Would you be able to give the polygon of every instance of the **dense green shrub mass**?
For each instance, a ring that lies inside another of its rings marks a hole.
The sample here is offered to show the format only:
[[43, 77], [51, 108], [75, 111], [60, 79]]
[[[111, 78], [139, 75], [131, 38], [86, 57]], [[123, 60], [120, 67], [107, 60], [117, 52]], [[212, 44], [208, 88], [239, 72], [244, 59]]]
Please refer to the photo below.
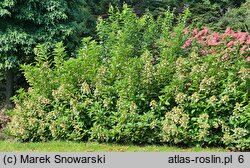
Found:
[[222, 28], [222, 29], [226, 27], [227, 26], [229, 26], [236, 30], [245, 31], [246, 31], [250, 32], [250, 0], [246, 0], [246, 2], [242, 4], [239, 8], [234, 8], [230, 10], [227, 11], [225, 15], [221, 18], [220, 19], [219, 21], [216, 25], [217, 28]]
[[26, 2], [13, 0], [3, 0], [0, 4], [0, 23], [1, 21], [0, 30], [0, 71], [4, 71], [8, 69], [19, 67], [19, 63], [26, 63], [34, 60], [32, 56], [34, 47], [40, 43], [45, 43], [48, 48], [52, 47], [56, 42], [63, 41], [67, 41], [67, 45], [72, 48], [80, 41], [79, 37], [83, 34], [89, 33], [89, 29], [92, 19], [84, 0], [79, 0], [72, 2], [65, 0], [48, 0], [46, 1], [30, 0]]
[[212, 54], [200, 54], [198, 47], [194, 43], [190, 50], [182, 49], [184, 42], [188, 39], [182, 34], [189, 14], [188, 10], [178, 19], [178, 23], [174, 25], [174, 15], [168, 11], [156, 19], [150, 14], [146, 14], [139, 18], [135, 15], [131, 9], [124, 6], [123, 11], [118, 11], [111, 7], [109, 11], [111, 16], [106, 20], [99, 19], [97, 29], [99, 40], [95, 41], [90, 38], [83, 39], [82, 46], [78, 51], [77, 58], [64, 60], [66, 56], [63, 45], [59, 43], [52, 53], [47, 53], [43, 46], [38, 46], [35, 51], [37, 60], [35, 64], [22, 66], [26, 78], [30, 85], [29, 91], [20, 90], [18, 95], [14, 97], [16, 107], [9, 112], [12, 118], [7, 131], [18, 140], [25, 141], [72, 140], [92, 140], [104, 142], [147, 143], [160, 143], [194, 145], [219, 145], [244, 149], [250, 149], [250, 115], [250, 107], [249, 98], [247, 94], [249, 71], [246, 67], [246, 60], [237, 52], [229, 59], [225, 60]]
[[45, 2], [37, 0], [30, 0], [26, 2], [13, 0], [2, 0], [0, 3], [0, 33], [0, 80], [6, 80], [10, 83], [6, 89], [6, 94], [0, 95], [0, 103], [3, 103], [6, 97], [8, 105], [10, 103], [9, 99], [18, 88], [28, 86], [21, 75], [19, 65], [25, 63], [30, 63], [34, 62], [33, 48], [38, 44], [45, 43], [48, 49], [52, 49], [57, 42], [62, 41], [67, 46], [68, 56], [75, 56], [74, 50], [79, 47], [80, 41], [82, 38], [90, 35], [94, 38], [98, 38], [94, 30], [96, 18], [99, 16], [108, 17], [107, 11], [110, 4], [116, 6], [121, 9], [123, 4], [127, 3], [135, 9], [135, 13], [140, 16], [147, 11], [150, 11], [154, 17], [158, 17], [158, 15], [163, 14], [166, 9], [170, 9], [174, 11], [175, 15], [182, 13], [187, 6], [192, 13], [192, 19], [188, 19], [188, 23], [196, 27], [200, 27], [205, 24], [215, 30], [219, 30], [223, 29], [227, 26], [231, 26], [234, 30], [249, 31], [249, 0], [161, 0], [78, 0], [74, 1], [66, 0], [48, 0]]

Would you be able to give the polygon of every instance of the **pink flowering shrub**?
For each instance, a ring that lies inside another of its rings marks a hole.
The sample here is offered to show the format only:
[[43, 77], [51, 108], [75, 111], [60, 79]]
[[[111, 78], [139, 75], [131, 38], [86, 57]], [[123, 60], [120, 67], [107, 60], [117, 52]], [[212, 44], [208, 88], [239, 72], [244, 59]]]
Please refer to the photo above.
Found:
[[168, 111], [162, 124], [162, 141], [175, 144], [188, 144], [192, 143], [196, 145], [222, 145], [235, 150], [250, 150], [250, 118], [249, 114], [250, 110], [250, 51], [249, 47], [250, 37], [248, 33], [244, 32], [235, 32], [228, 27], [224, 33], [212, 32], [205, 26], [203, 30], [195, 29], [191, 31], [184, 29], [183, 33], [189, 37], [182, 46], [186, 54], [181, 56], [176, 60], [174, 74], [172, 79], [169, 85], [165, 86], [163, 93], [160, 97], [160, 101], [161, 109], [167, 109]]
[[183, 44], [182, 48], [185, 49], [190, 49], [192, 45], [196, 44], [200, 47], [199, 52], [203, 55], [210, 54], [214, 54], [219, 57], [221, 57], [224, 59], [229, 59], [230, 56], [235, 55], [243, 55], [247, 61], [248, 60], [250, 59], [249, 52], [250, 54], [250, 36], [248, 32], [235, 32], [229, 27], [226, 29], [224, 33], [215, 32], [211, 32], [207, 27], [204, 27], [202, 31], [196, 28], [194, 29], [189, 33], [188, 33], [186, 29], [183, 34], [190, 35], [190, 38]]

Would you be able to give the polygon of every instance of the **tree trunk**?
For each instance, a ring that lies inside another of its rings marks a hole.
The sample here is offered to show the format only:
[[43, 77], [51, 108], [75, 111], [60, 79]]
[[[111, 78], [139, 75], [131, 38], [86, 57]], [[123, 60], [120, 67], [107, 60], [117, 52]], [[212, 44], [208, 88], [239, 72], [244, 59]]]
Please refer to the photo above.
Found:
[[10, 99], [13, 95], [14, 91], [14, 74], [13, 69], [9, 69], [8, 71], [7, 69], [6, 76], [6, 105], [8, 106], [12, 106], [12, 103]]

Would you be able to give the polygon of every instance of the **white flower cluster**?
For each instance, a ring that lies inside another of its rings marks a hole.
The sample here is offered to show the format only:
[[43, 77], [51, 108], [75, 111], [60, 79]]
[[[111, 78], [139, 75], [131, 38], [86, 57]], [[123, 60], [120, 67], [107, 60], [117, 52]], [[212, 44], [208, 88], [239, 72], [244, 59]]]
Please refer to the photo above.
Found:
[[83, 82], [80, 89], [82, 93], [87, 95], [91, 93], [90, 87], [88, 83], [87, 82]]
[[204, 73], [206, 72], [208, 68], [208, 64], [207, 63], [203, 63], [202, 65], [197, 64], [192, 67], [190, 74], [191, 76], [199, 74]]
[[178, 136], [185, 136], [188, 129], [189, 118], [188, 114], [185, 113], [182, 108], [178, 107], [174, 107], [171, 111], [166, 113], [164, 122], [163, 123], [163, 130], [164, 134], [163, 135], [163, 139], [168, 142], [169, 140], [170, 142], [171, 138], [176, 137], [176, 138], [175, 139], [177, 140], [180, 138], [177, 138]]
[[210, 77], [210, 78], [205, 77], [201, 82], [199, 87], [200, 89], [200, 91], [205, 91], [211, 86], [215, 84], [215, 82], [216, 82], [214, 77]]
[[245, 81], [245, 80], [250, 78], [250, 68], [246, 68], [242, 67], [239, 72], [240, 76], [239, 74], [241, 80]]
[[187, 95], [183, 93], [178, 93], [175, 98], [175, 102], [179, 104], [181, 104], [185, 102]]

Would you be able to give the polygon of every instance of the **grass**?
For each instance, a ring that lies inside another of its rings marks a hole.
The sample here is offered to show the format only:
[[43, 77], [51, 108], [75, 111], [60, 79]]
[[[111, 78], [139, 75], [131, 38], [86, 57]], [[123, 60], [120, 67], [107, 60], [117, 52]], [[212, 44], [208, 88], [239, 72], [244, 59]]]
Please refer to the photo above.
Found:
[[91, 142], [82, 143], [72, 142], [65, 142], [55, 141], [51, 142], [33, 143], [24, 143], [14, 142], [4, 141], [0, 141], [0, 152], [227, 152], [227, 150], [222, 148], [203, 148], [199, 147], [187, 148], [183, 148], [164, 146], [147, 145], [145, 146], [126, 145], [108, 144], [103, 144]]

